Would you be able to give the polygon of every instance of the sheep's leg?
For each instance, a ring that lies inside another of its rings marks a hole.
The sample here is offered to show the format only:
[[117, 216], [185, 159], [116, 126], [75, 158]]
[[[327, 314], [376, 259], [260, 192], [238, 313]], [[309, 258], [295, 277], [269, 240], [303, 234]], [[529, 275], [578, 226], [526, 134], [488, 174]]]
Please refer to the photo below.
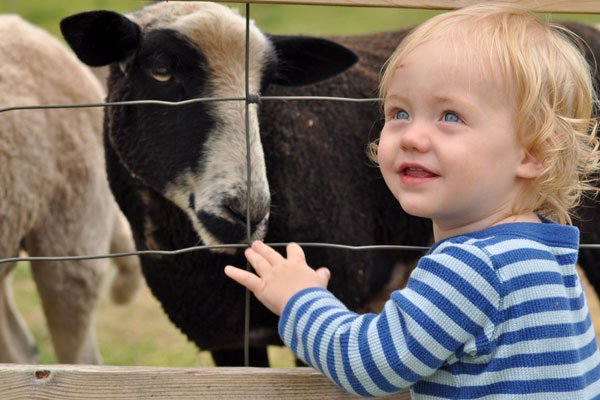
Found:
[[12, 278], [10, 271], [15, 264], [8, 264], [0, 265], [0, 362], [8, 363], [35, 364], [38, 360], [38, 353], [34, 338], [21, 316], [16, 309], [12, 300], [11, 284]]
[[[116, 304], [125, 304], [131, 301], [135, 296], [142, 283], [142, 275], [140, 261], [137, 256], [131, 256], [112, 259], [116, 267], [116, 274], [113, 279], [110, 290], [111, 298]], [[135, 247], [129, 225], [122, 213], [118, 212], [116, 218], [111, 239], [110, 250], [111, 253], [123, 253], [135, 251]]]
[[[217, 366], [244, 366], [244, 349], [235, 349], [233, 350], [226, 350], [212, 351], [211, 353], [214, 361]], [[267, 351], [266, 347], [249, 347], [249, 366], [258, 367], [268, 367], [269, 365]]]
[[83, 261], [37, 262], [32, 265], [33, 275], [37, 285], [57, 359], [62, 363], [91, 364], [100, 364], [102, 360], [98, 349], [95, 336], [93, 315], [99, 295], [107, 260], [85, 260]]

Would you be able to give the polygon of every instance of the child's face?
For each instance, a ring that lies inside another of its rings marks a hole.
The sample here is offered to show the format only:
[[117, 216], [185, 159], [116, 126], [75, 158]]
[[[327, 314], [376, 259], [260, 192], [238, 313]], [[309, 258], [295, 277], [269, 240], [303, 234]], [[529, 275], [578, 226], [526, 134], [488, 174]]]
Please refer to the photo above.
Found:
[[385, 101], [386, 122], [382, 131], [378, 151], [378, 161], [386, 183], [405, 211], [413, 215], [431, 218], [435, 228], [455, 234], [477, 230], [497, 223], [511, 213], [515, 201], [523, 190], [522, 167], [526, 153], [518, 141], [514, 121], [514, 105], [506, 96], [498, 77], [491, 73], [483, 74], [478, 66], [467, 60], [461, 46], [446, 40], [433, 40], [419, 45], [397, 64]]

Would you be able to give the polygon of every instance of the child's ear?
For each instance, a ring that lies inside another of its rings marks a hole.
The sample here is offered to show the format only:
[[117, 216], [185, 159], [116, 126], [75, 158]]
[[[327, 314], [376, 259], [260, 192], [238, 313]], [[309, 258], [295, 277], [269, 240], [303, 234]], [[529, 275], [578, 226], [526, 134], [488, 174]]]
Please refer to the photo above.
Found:
[[524, 151], [521, 161], [517, 169], [517, 177], [526, 179], [530, 179], [535, 178], [540, 175], [544, 171], [544, 167], [540, 161], [529, 151]]

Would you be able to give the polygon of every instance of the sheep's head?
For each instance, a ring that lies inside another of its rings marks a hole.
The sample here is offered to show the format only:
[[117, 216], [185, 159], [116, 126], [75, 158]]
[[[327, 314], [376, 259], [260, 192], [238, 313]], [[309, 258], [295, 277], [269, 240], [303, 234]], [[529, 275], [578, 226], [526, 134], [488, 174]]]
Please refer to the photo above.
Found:
[[[244, 101], [220, 101], [188, 104], [176, 107], [157, 105], [116, 106], [106, 108], [105, 134], [123, 166], [137, 179], [175, 204], [187, 214], [203, 244], [211, 245], [245, 242], [249, 212], [253, 240], [264, 238], [270, 209], [270, 196], [259, 130], [256, 104], [249, 104], [249, 145], [246, 144], [246, 115]], [[246, 95], [246, 20], [232, 9], [214, 3], [198, 2], [166, 2], [148, 6], [127, 16], [109, 11], [92, 11], [71, 16], [61, 21], [61, 29], [66, 40], [81, 60], [91, 66], [112, 65], [108, 85], [108, 101], [145, 100], [181, 101], [196, 98], [238, 98]], [[310, 84], [341, 72], [356, 62], [356, 55], [339, 45], [322, 39], [292, 36], [269, 36], [250, 24], [248, 92], [258, 93], [271, 83], [286, 85]], [[250, 210], [247, 210], [247, 159], [251, 160]]]

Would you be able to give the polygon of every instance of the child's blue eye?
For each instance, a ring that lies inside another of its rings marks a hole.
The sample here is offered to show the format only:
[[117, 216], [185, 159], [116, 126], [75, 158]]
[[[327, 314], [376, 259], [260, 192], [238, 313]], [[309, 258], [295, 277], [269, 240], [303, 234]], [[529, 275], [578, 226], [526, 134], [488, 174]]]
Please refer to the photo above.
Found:
[[446, 112], [443, 116], [443, 120], [447, 122], [462, 122], [461, 118], [456, 114], [453, 112]]
[[397, 111], [395, 115], [395, 119], [409, 119], [409, 115], [406, 111], [402, 110], [398, 111]]

